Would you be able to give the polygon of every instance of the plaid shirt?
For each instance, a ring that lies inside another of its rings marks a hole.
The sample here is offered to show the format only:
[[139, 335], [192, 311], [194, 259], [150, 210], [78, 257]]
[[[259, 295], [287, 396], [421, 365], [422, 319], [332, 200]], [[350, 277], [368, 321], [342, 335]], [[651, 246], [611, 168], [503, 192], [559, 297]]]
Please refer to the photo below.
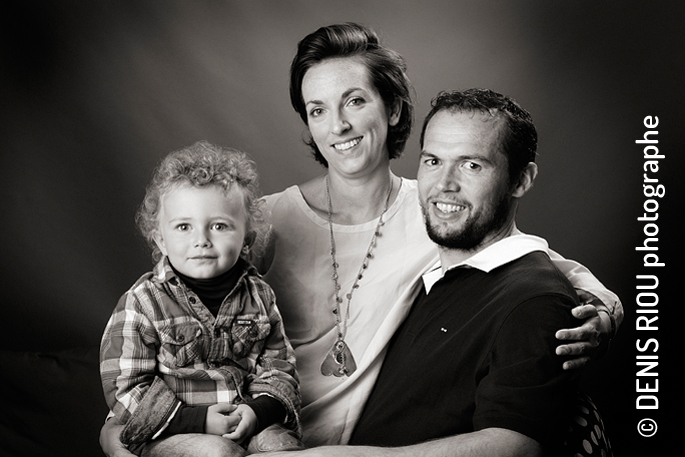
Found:
[[300, 398], [294, 352], [286, 336], [273, 291], [249, 264], [234, 288], [224, 300], [216, 318], [209, 311], [195, 294], [175, 275], [165, 257], [148, 273], [142, 276], [120, 299], [107, 325], [102, 339], [100, 355], [100, 371], [107, 404], [120, 421], [126, 423], [137, 408], [155, 378], [160, 377], [179, 400], [188, 405], [209, 405], [221, 402], [237, 402], [266, 393], [280, 400], [287, 410], [286, 423], [298, 424]]

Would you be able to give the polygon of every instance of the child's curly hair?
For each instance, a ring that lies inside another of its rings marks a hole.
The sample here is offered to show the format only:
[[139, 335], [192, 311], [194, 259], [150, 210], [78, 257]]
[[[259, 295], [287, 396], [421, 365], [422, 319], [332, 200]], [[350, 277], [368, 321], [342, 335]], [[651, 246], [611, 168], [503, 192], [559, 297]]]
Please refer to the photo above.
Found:
[[[246, 210], [248, 215], [246, 232], [255, 238], [250, 248], [259, 251], [268, 237], [269, 228], [263, 219], [260, 207], [261, 202], [259, 192], [258, 175], [254, 161], [244, 152], [235, 149], [220, 147], [205, 141], [200, 141], [192, 145], [173, 152], [166, 156], [155, 169], [152, 179], [146, 189], [145, 197], [136, 214], [136, 224], [152, 249], [152, 258], [156, 263], [162, 256], [153, 236], [159, 231], [158, 218], [160, 209], [161, 197], [172, 188], [182, 184], [189, 184], [196, 187], [202, 187], [212, 185], [219, 186], [226, 194], [234, 183], [241, 189]], [[244, 251], [242, 257], [247, 258]]]

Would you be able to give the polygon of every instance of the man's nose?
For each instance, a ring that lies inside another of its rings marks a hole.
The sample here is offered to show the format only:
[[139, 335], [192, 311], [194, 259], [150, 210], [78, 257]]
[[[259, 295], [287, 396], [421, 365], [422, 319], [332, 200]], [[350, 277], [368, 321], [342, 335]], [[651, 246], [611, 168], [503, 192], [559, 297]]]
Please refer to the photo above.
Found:
[[458, 171], [455, 167], [446, 167], [442, 170], [438, 179], [437, 186], [438, 190], [443, 191], [449, 191], [456, 192], [460, 190], [460, 179]]

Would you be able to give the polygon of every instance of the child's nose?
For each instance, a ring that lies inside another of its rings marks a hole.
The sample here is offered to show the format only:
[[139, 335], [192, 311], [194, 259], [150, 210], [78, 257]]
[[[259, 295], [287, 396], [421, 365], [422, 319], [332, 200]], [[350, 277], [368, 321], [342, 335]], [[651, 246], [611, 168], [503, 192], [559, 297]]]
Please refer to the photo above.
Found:
[[195, 244], [196, 247], [206, 248], [211, 247], [211, 242], [205, 231], [202, 231], [198, 233], [198, 235]]

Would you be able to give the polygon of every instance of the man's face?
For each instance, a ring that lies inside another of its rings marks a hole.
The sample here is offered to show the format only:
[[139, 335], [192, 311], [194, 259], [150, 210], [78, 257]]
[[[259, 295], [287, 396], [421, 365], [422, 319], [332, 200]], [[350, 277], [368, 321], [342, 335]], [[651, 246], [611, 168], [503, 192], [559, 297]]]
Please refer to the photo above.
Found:
[[439, 111], [429, 122], [424, 135], [424, 143], [417, 176], [422, 210], [430, 238], [437, 244], [449, 249], [471, 251], [496, 239], [505, 230], [510, 219], [510, 197], [507, 159], [500, 149], [500, 131], [505, 128], [503, 119], [494, 118], [479, 112], [461, 112]]

